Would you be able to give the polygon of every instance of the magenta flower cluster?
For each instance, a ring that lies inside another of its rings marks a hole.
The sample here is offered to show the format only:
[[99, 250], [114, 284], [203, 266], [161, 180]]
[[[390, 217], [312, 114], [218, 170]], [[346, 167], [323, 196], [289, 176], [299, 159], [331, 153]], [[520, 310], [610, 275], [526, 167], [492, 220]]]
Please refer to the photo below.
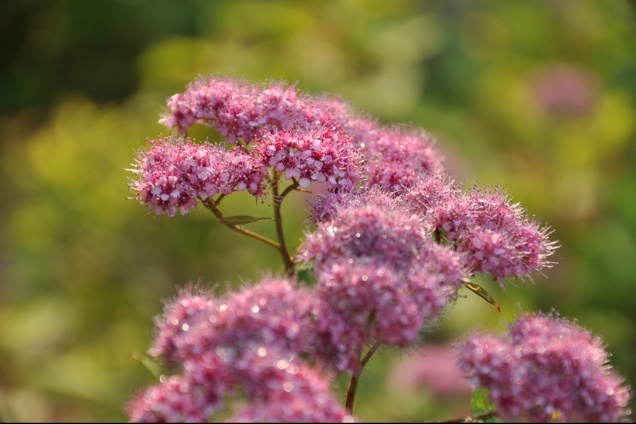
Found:
[[197, 199], [205, 200], [219, 193], [224, 194], [246, 190], [254, 196], [262, 196], [275, 176], [270, 175], [270, 170], [296, 182], [301, 187], [306, 187], [312, 182], [324, 183], [334, 190], [350, 190], [359, 178], [359, 155], [354, 148], [353, 133], [344, 129], [351, 112], [349, 106], [334, 98], [316, 98], [301, 94], [294, 88], [275, 82], [262, 89], [244, 82], [223, 78], [196, 81], [183, 93], [174, 96], [167, 102], [171, 112], [159, 121], [185, 134], [188, 128], [197, 123], [214, 127], [234, 147], [228, 150], [224, 145], [207, 143], [199, 144], [188, 138], [174, 136], [151, 140], [149, 149], [140, 151], [131, 171], [138, 177], [129, 184], [139, 202], [147, 205], [158, 217], [165, 213], [172, 217], [179, 211], [184, 214], [197, 206]]
[[139, 179], [134, 181], [131, 185], [139, 200], [153, 210], [158, 217], [164, 213], [174, 216], [178, 210], [183, 214], [197, 207], [198, 203], [197, 199], [205, 200], [219, 194], [229, 194], [235, 191], [247, 191], [254, 195], [263, 195], [263, 181], [267, 174], [261, 165], [241, 147], [236, 147], [230, 150], [208, 143], [198, 144], [189, 139], [160, 138], [152, 141], [150, 150], [141, 153], [132, 172], [138, 175]]
[[318, 328], [330, 329], [331, 338], [324, 346], [335, 347], [334, 357], [342, 358], [336, 369], [353, 371], [361, 349], [370, 340], [389, 345], [407, 346], [416, 341], [423, 324], [435, 322], [442, 309], [455, 298], [465, 274], [459, 255], [448, 247], [436, 244], [419, 216], [411, 212], [401, 200], [377, 189], [329, 200], [330, 212], [322, 211], [329, 219], [319, 223], [315, 231], [307, 236], [298, 258], [306, 262], [313, 261], [313, 270], [317, 280], [317, 294], [327, 306], [330, 311], [317, 317]]
[[[280, 252], [288, 277], [267, 276], [253, 286], [219, 296], [202, 290], [186, 289], [165, 306], [164, 314], [156, 322], [156, 334], [149, 353], [167, 368], [159, 383], [140, 391], [126, 406], [131, 422], [206, 421], [227, 412], [228, 399], [234, 399], [231, 420], [298, 422], [350, 420], [356, 384], [350, 385], [345, 409], [331, 393], [331, 383], [338, 373], [347, 372], [356, 382], [367, 358], [381, 345], [409, 347], [421, 342], [424, 330], [438, 322], [445, 309], [457, 299], [459, 290], [477, 274], [489, 274], [502, 285], [512, 278], [531, 279], [532, 274], [553, 266], [549, 259], [557, 245], [548, 238], [550, 231], [532, 218], [500, 188], [463, 190], [444, 170], [434, 137], [416, 128], [383, 125], [359, 113], [338, 98], [303, 94], [294, 87], [276, 81], [262, 87], [227, 78], [199, 79], [168, 101], [169, 111], [160, 121], [180, 134], [149, 141], [149, 147], [139, 152], [131, 171], [136, 178], [129, 184], [137, 199], [158, 216], [184, 214], [203, 202], [223, 222], [218, 202], [225, 196], [241, 190], [261, 199], [272, 193], [278, 241], [273, 241], [230, 223], [230, 228], [272, 246]], [[473, 373], [476, 384], [488, 388], [503, 417], [538, 419], [568, 418], [605, 420], [624, 415], [627, 392], [605, 364], [607, 358], [598, 340], [569, 322], [539, 315], [525, 318], [512, 327], [509, 340], [474, 336], [462, 347], [461, 369]], [[310, 201], [309, 222], [299, 249], [290, 255], [284, 239], [280, 204], [291, 192], [309, 189], [323, 184], [325, 191]], [[225, 143], [198, 142], [186, 136], [189, 128], [196, 124], [211, 126], [226, 139]], [[302, 284], [297, 274], [301, 267], [311, 275]], [[556, 371], [569, 377], [541, 380]]]
[[556, 313], [547, 314], [529, 313], [520, 316], [516, 322], [510, 325], [508, 334], [502, 337], [486, 334], [476, 334], [468, 339], [459, 347], [460, 353], [458, 363], [463, 371], [470, 374], [473, 386], [487, 388], [500, 418], [507, 420], [526, 420], [532, 422], [617, 422], [630, 414], [627, 405], [631, 395], [622, 378], [612, 370], [608, 364], [609, 356], [601, 339], [575, 323], [559, 317]]
[[210, 293], [194, 290], [183, 291], [177, 298], [166, 305], [165, 314], [156, 321], [157, 330], [154, 343], [150, 350], [151, 355], [161, 358], [174, 374], [162, 378], [161, 383], [139, 392], [128, 404], [127, 411], [132, 422], [204, 422], [224, 407], [227, 399], [240, 393], [244, 396], [245, 405], [238, 408], [230, 421], [341, 422], [346, 418], [344, 410], [329, 390], [333, 374], [306, 359], [312, 358], [318, 341], [312, 321], [318, 305], [309, 292], [286, 280], [266, 276], [259, 285], [218, 298]]

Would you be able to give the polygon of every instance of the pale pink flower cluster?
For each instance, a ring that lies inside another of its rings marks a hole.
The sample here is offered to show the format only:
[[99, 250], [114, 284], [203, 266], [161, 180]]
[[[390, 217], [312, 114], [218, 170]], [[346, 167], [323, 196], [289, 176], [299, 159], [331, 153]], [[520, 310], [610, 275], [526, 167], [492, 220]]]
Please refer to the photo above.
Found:
[[266, 277], [257, 285], [238, 293], [232, 293], [218, 298], [209, 293], [193, 290], [183, 291], [177, 299], [167, 304], [163, 317], [157, 320], [157, 333], [150, 353], [170, 368], [174, 375], [162, 377], [160, 384], [147, 388], [136, 395], [128, 404], [127, 411], [131, 421], [144, 422], [207, 421], [224, 406], [226, 398], [241, 392], [248, 405], [236, 411], [235, 420], [261, 420], [291, 422], [342, 421], [345, 417], [344, 409], [330, 392], [331, 374], [325, 369], [312, 366], [303, 357], [313, 359], [317, 340], [312, 322], [317, 306], [315, 297], [308, 291], [284, 279]]
[[462, 370], [470, 375], [474, 386], [488, 389], [491, 400], [495, 405], [498, 416], [504, 420], [525, 420], [533, 422], [616, 422], [626, 417], [630, 412], [627, 407], [631, 392], [624, 384], [624, 379], [614, 372], [608, 364], [609, 356], [601, 339], [578, 325], [555, 314], [528, 313], [520, 316], [516, 322], [510, 325], [509, 332], [503, 337], [486, 334], [475, 334], [460, 345], [458, 364]]
[[397, 392], [422, 391], [427, 391], [439, 400], [460, 397], [466, 399], [466, 407], [468, 407], [472, 388], [469, 381], [457, 366], [455, 359], [456, 353], [451, 346], [432, 343], [428, 343], [407, 355], [391, 369], [389, 382], [390, 390]]

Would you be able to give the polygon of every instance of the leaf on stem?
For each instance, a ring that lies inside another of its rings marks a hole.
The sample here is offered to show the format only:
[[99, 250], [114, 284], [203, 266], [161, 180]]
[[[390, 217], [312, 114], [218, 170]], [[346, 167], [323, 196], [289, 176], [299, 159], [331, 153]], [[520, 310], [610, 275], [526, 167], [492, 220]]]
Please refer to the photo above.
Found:
[[144, 366], [146, 368], [157, 378], [159, 378], [163, 374], [165, 370], [163, 370], [161, 365], [153, 358], [147, 355], [135, 352], [133, 355], [133, 359], [139, 360]]
[[465, 287], [485, 300], [496, 308], [500, 314], [500, 306], [496, 302], [493, 296], [487, 291], [482, 287], [474, 283], [470, 282], [464, 282]]
[[246, 215], [236, 215], [234, 216], [223, 217], [223, 221], [230, 224], [235, 225], [242, 225], [261, 220], [272, 220], [272, 217], [257, 217]]

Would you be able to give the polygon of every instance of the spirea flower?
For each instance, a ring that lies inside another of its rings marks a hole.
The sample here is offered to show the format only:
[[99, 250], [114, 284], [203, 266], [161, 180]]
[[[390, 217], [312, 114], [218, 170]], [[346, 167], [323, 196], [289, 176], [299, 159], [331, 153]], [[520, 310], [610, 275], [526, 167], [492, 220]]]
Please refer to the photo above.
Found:
[[164, 313], [155, 319], [156, 332], [154, 341], [148, 352], [155, 357], [161, 357], [166, 365], [174, 366], [182, 362], [183, 359], [177, 350], [175, 342], [187, 332], [198, 321], [205, 318], [215, 302], [212, 297], [203, 292], [199, 292], [189, 287], [188, 289], [182, 290], [177, 298], [166, 303], [164, 309]]
[[308, 187], [310, 183], [315, 181], [326, 184], [329, 188], [351, 190], [359, 175], [358, 164], [359, 156], [353, 148], [351, 140], [352, 136], [348, 133], [327, 128], [311, 131], [290, 130], [267, 133], [260, 138], [252, 151], [257, 155], [259, 160], [265, 167], [272, 168], [277, 172], [282, 174], [289, 180], [296, 179], [302, 188]]
[[307, 236], [300, 258], [313, 262], [315, 275], [318, 282], [316, 289], [320, 302], [316, 320], [319, 336], [324, 338], [323, 356], [332, 358], [336, 370], [355, 370], [361, 347], [373, 341], [404, 347], [416, 340], [423, 325], [435, 321], [446, 304], [454, 299], [464, 274], [459, 256], [449, 248], [434, 243], [422, 224], [421, 219], [401, 203], [400, 199], [374, 188], [370, 191], [338, 197], [331, 210], [323, 212], [331, 219], [318, 223], [315, 232]]
[[498, 415], [505, 420], [525, 420], [533, 422], [614, 422], [626, 417], [630, 411], [626, 408], [631, 395], [624, 383], [624, 379], [612, 370], [608, 362], [609, 356], [601, 339], [575, 323], [562, 318], [555, 314], [528, 313], [520, 316], [516, 322], [510, 325], [508, 333], [502, 337], [485, 334], [475, 334], [459, 346], [459, 367], [470, 376], [474, 386], [488, 389]]
[[[378, 189], [345, 195], [332, 205], [332, 211], [323, 210], [323, 214], [332, 218], [318, 224], [316, 230], [306, 236], [300, 259], [305, 261], [314, 260], [319, 264], [328, 258], [343, 255], [354, 257], [364, 256], [373, 257], [381, 261], [388, 261], [397, 266], [407, 263], [418, 251], [423, 242], [429, 238], [419, 216], [410, 212], [399, 199]], [[329, 198], [320, 198], [329, 202]]]
[[[209, 299], [204, 313], [196, 313], [193, 320], [187, 324], [187, 331], [176, 333], [171, 342], [182, 360], [195, 360], [204, 351], [216, 352], [227, 358], [240, 359], [241, 352], [249, 346], [276, 347], [282, 351], [296, 353], [306, 351], [312, 342], [311, 323], [314, 300], [307, 290], [292, 285], [289, 281], [266, 276], [260, 283], [241, 292], [235, 293], [219, 298]], [[174, 333], [172, 316], [174, 307], [170, 307], [167, 321], [159, 325], [157, 339], [162, 340]], [[179, 298], [176, 303], [183, 304], [187, 299]]]
[[420, 176], [403, 194], [403, 199], [410, 209], [419, 215], [424, 218], [426, 225], [432, 230], [443, 227], [444, 220], [439, 216], [441, 211], [446, 218], [445, 213], [449, 205], [453, 205], [460, 200], [462, 196], [462, 192], [454, 180], [448, 174], [440, 173], [433, 175], [428, 175]]
[[207, 422], [208, 418], [221, 407], [221, 394], [214, 390], [213, 386], [204, 387], [193, 384], [181, 376], [166, 377], [163, 383], [146, 388], [135, 395], [127, 404], [126, 411], [130, 422], [166, 423], [173, 422]]
[[130, 183], [131, 190], [136, 193], [137, 200], [147, 205], [158, 217], [165, 213], [173, 217], [179, 209], [183, 215], [198, 205], [197, 198], [204, 200], [219, 193], [228, 194], [233, 192], [246, 190], [252, 195], [262, 195], [264, 190], [263, 180], [266, 174], [261, 165], [240, 146], [227, 151], [223, 146], [208, 143], [198, 144], [189, 139], [174, 139], [167, 137], [150, 141], [149, 150], [141, 151], [132, 171], [138, 177]]
[[245, 144], [250, 143], [256, 135], [265, 131], [285, 130], [294, 128], [311, 129], [342, 127], [351, 113], [350, 107], [337, 98], [317, 97], [301, 94], [297, 88], [280, 82], [273, 82], [265, 86], [253, 85], [245, 81], [228, 78], [217, 78], [211, 77], [207, 79], [199, 79], [191, 83], [183, 93], [176, 94], [168, 100], [169, 113], [161, 118], [160, 123], [184, 132], [194, 124], [202, 124], [214, 127], [218, 132], [232, 143], [236, 143], [239, 139], [243, 139]]
[[548, 239], [550, 231], [547, 227], [541, 227], [538, 221], [527, 218], [523, 209], [518, 203], [512, 203], [508, 195], [500, 189], [489, 191], [476, 188], [467, 193], [451, 196], [447, 202], [435, 202], [427, 212], [431, 216], [434, 227], [444, 231], [446, 237], [463, 256], [466, 264], [474, 273], [491, 274], [502, 286], [507, 277], [530, 278], [532, 273], [551, 267], [553, 263], [547, 259], [555, 252], [556, 244]]
[[598, 76], [593, 73], [592, 69], [565, 63], [552, 63], [544, 66], [536, 70], [528, 79], [529, 87], [542, 111], [550, 115], [562, 115], [584, 116], [592, 111], [599, 101]]
[[427, 390], [438, 399], [462, 397], [467, 400], [466, 405], [468, 405], [472, 388], [469, 382], [457, 366], [455, 359], [456, 353], [451, 346], [427, 343], [408, 356], [404, 358], [393, 367], [390, 373], [389, 382], [390, 390], [403, 393], [412, 391]]
[[191, 289], [182, 291], [176, 299], [167, 303], [163, 317], [158, 319], [155, 342], [149, 352], [171, 366], [176, 375], [162, 377], [161, 383], [139, 392], [129, 403], [127, 409], [131, 421], [208, 421], [211, 415], [224, 407], [223, 399], [240, 391], [251, 406], [238, 414], [237, 419], [261, 416], [271, 420], [289, 422], [306, 421], [321, 417], [328, 421], [344, 419], [344, 411], [328, 389], [332, 378], [324, 369], [320, 372], [302, 359], [315, 351], [316, 336], [312, 326], [316, 300], [308, 290], [296, 286], [287, 280], [267, 276], [256, 286], [218, 298], [208, 293]]
[[331, 393], [331, 378], [317, 372], [302, 362], [283, 358], [279, 359], [279, 355], [273, 355], [274, 361], [267, 358], [268, 353], [261, 350], [257, 355], [251, 356], [254, 360], [248, 368], [249, 372], [243, 376], [245, 380], [244, 384], [252, 388], [247, 394], [250, 399], [249, 404], [239, 408], [235, 415], [227, 422], [287, 422], [291, 423], [306, 422], [343, 422], [346, 417], [344, 408]]
[[368, 175], [368, 182], [370, 186], [377, 185], [386, 191], [400, 194], [413, 185], [422, 175], [433, 175], [442, 171], [442, 157], [436, 147], [436, 143], [433, 137], [421, 130], [409, 129], [399, 126], [378, 127], [361, 138], [362, 150], [366, 161], [366, 171]]

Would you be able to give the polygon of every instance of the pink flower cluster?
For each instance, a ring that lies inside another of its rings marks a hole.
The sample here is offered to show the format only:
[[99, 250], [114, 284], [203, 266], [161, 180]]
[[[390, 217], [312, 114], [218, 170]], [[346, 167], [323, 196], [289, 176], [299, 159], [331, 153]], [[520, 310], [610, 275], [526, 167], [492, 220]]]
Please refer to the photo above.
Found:
[[530, 278], [532, 273], [551, 267], [553, 263], [548, 260], [558, 246], [548, 238], [550, 231], [548, 227], [542, 227], [538, 221], [527, 218], [525, 211], [518, 203], [512, 203], [508, 195], [499, 188], [490, 191], [476, 188], [468, 192], [463, 192], [448, 178], [435, 176], [421, 179], [405, 196], [406, 200], [416, 212], [427, 217], [428, 224], [445, 236], [461, 256], [467, 268], [473, 273], [491, 274], [502, 286], [507, 277]]
[[423, 175], [436, 175], [442, 171], [442, 157], [436, 148], [434, 138], [421, 130], [410, 129], [398, 126], [384, 127], [378, 126], [361, 134], [359, 142], [366, 160], [366, 171], [369, 186], [377, 185], [386, 191], [401, 194], [409, 190], [418, 180]]
[[137, 195], [137, 199], [145, 204], [159, 216], [165, 213], [172, 217], [179, 209], [182, 215], [198, 205], [197, 198], [205, 200], [219, 193], [228, 194], [233, 192], [246, 190], [253, 195], [263, 195], [266, 171], [255, 158], [246, 153], [244, 148], [238, 146], [228, 151], [221, 146], [208, 143], [200, 145], [189, 139], [162, 138], [151, 142], [151, 149], [141, 152], [132, 172], [139, 178], [131, 182], [130, 187]]
[[308, 234], [298, 259], [312, 262], [317, 284], [317, 295], [331, 312], [317, 316], [316, 325], [330, 339], [323, 345], [331, 349], [336, 348], [329, 356], [335, 358], [337, 370], [355, 370], [362, 346], [373, 341], [391, 345], [406, 346], [416, 341], [424, 324], [434, 322], [447, 303], [455, 299], [464, 273], [459, 256], [449, 248], [434, 243], [419, 217], [411, 212], [397, 199], [377, 189], [366, 192], [348, 195], [334, 195], [338, 200], [331, 204], [333, 210], [325, 213], [329, 219], [319, 223], [315, 232]]
[[260, 284], [240, 292], [217, 298], [210, 294], [191, 290], [182, 292], [177, 299], [166, 305], [164, 316], [157, 320], [157, 333], [150, 353], [164, 362], [176, 374], [162, 377], [161, 382], [138, 393], [128, 404], [127, 411], [132, 422], [204, 422], [224, 407], [224, 399], [241, 392], [248, 405], [237, 410], [233, 420], [258, 420], [290, 422], [343, 421], [346, 417], [344, 409], [330, 392], [331, 374], [312, 366], [303, 357], [312, 357], [317, 339], [311, 325], [318, 304], [309, 291], [298, 287], [287, 280], [265, 277]]
[[352, 112], [349, 106], [336, 98], [316, 97], [301, 94], [294, 86], [288, 86], [281, 82], [272, 82], [266, 86], [260, 87], [244, 81], [221, 77], [195, 80], [183, 93], [173, 95], [168, 101], [169, 112], [161, 118], [160, 123], [179, 130], [183, 133], [194, 124], [202, 124], [214, 127], [223, 136], [233, 143], [237, 143], [241, 138], [247, 145], [263, 131], [274, 131], [301, 128], [306, 130], [325, 128], [340, 128], [349, 120]]
[[584, 116], [592, 112], [599, 102], [598, 76], [590, 69], [566, 63], [551, 63], [537, 69], [528, 79], [529, 87], [538, 105], [546, 114], [556, 115]]
[[360, 177], [362, 163], [359, 150], [354, 140], [357, 136], [350, 127], [354, 114], [350, 107], [336, 98], [303, 96], [295, 88], [276, 83], [261, 87], [226, 78], [195, 81], [184, 93], [173, 96], [168, 102], [171, 112], [159, 121], [184, 133], [193, 124], [203, 124], [215, 127], [233, 147], [229, 150], [223, 146], [206, 143], [200, 144], [190, 139], [164, 137], [150, 141], [149, 149], [140, 152], [131, 172], [138, 177], [129, 184], [137, 200], [146, 205], [158, 216], [165, 213], [172, 217], [179, 211], [184, 214], [197, 206], [197, 199], [205, 200], [219, 193], [225, 194], [246, 190], [254, 196], [263, 196], [270, 183], [270, 170], [282, 175], [288, 180], [293, 180], [304, 189], [312, 182], [324, 183], [333, 191], [351, 190]]
[[346, 190], [352, 189], [359, 172], [357, 166], [358, 154], [353, 148], [351, 141], [352, 135], [327, 128], [311, 131], [286, 130], [264, 135], [254, 149], [261, 163], [272, 168], [277, 172], [283, 174], [287, 180], [297, 179], [300, 187], [306, 188], [314, 181], [325, 184], [330, 188], [338, 188]]
[[[207, 421], [225, 407], [227, 398], [239, 395], [244, 399], [231, 419], [243, 421], [341, 421], [350, 418], [329, 391], [334, 372], [357, 373], [365, 346], [382, 344], [405, 347], [420, 341], [422, 329], [437, 322], [444, 308], [454, 301], [462, 284], [475, 273], [491, 274], [502, 285], [509, 277], [530, 278], [532, 273], [550, 267], [555, 244], [548, 239], [549, 230], [531, 218], [499, 188], [463, 191], [444, 171], [433, 137], [411, 128], [383, 125], [355, 114], [347, 104], [335, 98], [309, 96], [279, 82], [260, 87], [228, 78], [200, 79], [168, 101], [169, 111], [160, 121], [184, 134], [194, 124], [210, 125], [228, 140], [226, 145], [196, 142], [184, 136], [152, 139], [148, 149], [140, 152], [132, 170], [137, 178], [129, 184], [138, 199], [157, 215], [186, 213], [200, 202], [214, 201], [213, 197], [244, 190], [259, 198], [282, 177], [293, 182], [289, 189], [323, 183], [327, 192], [311, 201], [311, 225], [294, 261], [310, 266], [316, 284], [301, 287], [292, 279], [267, 277], [251, 288], [219, 297], [199, 290], [185, 290], [164, 308], [150, 352], [170, 370], [160, 383], [139, 392], [128, 404], [130, 421]], [[599, 340], [574, 324], [546, 315], [527, 315], [512, 326], [506, 339], [477, 335], [462, 345], [461, 368], [472, 373], [475, 384], [488, 388], [503, 417], [534, 419], [610, 419], [624, 415], [627, 392], [605, 364], [607, 357]]]
[[616, 422], [631, 412], [626, 408], [631, 395], [622, 377], [615, 373], [607, 363], [609, 356], [601, 339], [575, 323], [559, 317], [555, 313], [549, 314], [532, 313], [520, 316], [516, 322], [510, 325], [508, 334], [503, 337], [485, 334], [475, 334], [459, 346], [458, 364], [463, 371], [471, 375], [473, 386], [487, 388], [499, 417], [505, 420], [526, 420], [532, 422]]

